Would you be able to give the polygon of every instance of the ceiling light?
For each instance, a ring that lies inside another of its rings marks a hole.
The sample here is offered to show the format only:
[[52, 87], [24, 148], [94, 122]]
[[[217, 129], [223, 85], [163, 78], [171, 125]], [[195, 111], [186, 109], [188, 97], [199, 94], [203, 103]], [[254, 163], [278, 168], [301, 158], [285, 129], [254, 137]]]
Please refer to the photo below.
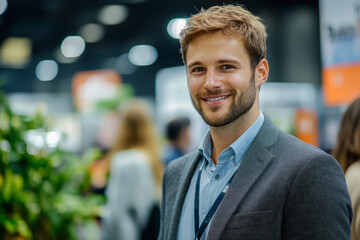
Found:
[[99, 24], [91, 23], [92, 24], [87, 24], [83, 26], [80, 30], [80, 34], [83, 38], [86, 41], [84, 42], [92, 43], [100, 41], [103, 37], [105, 32], [104, 29], [104, 27]]
[[101, 9], [100, 10], [98, 15], [98, 19], [102, 24], [109, 25], [114, 25], [118, 24], [122, 22], [127, 18], [128, 14], [128, 10], [125, 6], [119, 5], [107, 5], [109, 6], [105, 6]]
[[135, 65], [141, 66], [145, 66], [153, 64], [157, 59], [158, 55], [157, 51], [153, 46], [149, 45], [138, 45], [131, 48], [128, 56], [131, 63]]
[[58, 65], [55, 61], [51, 60], [43, 60], [38, 63], [35, 70], [35, 73], [38, 79], [42, 81], [48, 81], [52, 80], [57, 76], [58, 72]]
[[172, 38], [179, 39], [179, 37], [181, 30], [185, 27], [186, 23], [186, 18], [175, 18], [170, 21], [169, 22], [167, 26], [167, 31], [168, 33]]
[[31, 40], [28, 38], [10, 37], [6, 39], [5, 39], [2, 44], [0, 50], [0, 63], [12, 67], [24, 67], [24, 65], [29, 62], [28, 61], [31, 55]]
[[8, 4], [7, 0], [0, 0], [0, 15], [1, 15], [6, 11]]
[[61, 45], [61, 50], [64, 56], [69, 58], [76, 57], [80, 56], [83, 52], [85, 48], [85, 43], [84, 39], [79, 36], [67, 36], [63, 41]]

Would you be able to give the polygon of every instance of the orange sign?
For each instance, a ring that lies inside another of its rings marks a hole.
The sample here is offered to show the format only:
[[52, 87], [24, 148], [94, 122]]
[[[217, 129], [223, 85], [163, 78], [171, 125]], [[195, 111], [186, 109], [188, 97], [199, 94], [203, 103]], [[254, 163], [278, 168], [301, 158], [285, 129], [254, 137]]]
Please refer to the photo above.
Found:
[[319, 146], [319, 134], [318, 121], [316, 113], [314, 111], [302, 109], [298, 109], [295, 113], [294, 118], [294, 126], [295, 136], [301, 140], [307, 143], [311, 144], [315, 146]]
[[340, 65], [332, 67], [324, 67], [322, 71], [323, 77], [323, 87], [324, 101], [327, 106], [336, 106], [350, 103], [356, 98], [360, 96], [360, 62], [359, 64], [347, 65]]
[[84, 112], [93, 110], [94, 103], [98, 101], [108, 99], [115, 96], [117, 92], [117, 89], [121, 82], [121, 78], [119, 74], [115, 71], [111, 70], [98, 70], [92, 71], [79, 72], [75, 74], [72, 80], [72, 87], [75, 107], [80, 111]]

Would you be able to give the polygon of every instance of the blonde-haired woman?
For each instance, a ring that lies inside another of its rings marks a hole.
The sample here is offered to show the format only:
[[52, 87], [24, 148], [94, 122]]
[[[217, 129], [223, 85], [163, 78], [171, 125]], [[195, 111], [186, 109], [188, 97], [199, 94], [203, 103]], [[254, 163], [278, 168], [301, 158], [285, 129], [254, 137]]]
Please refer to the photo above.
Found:
[[[120, 115], [119, 126], [116, 139], [109, 153], [110, 174], [106, 193], [107, 201], [105, 214], [103, 224], [103, 238], [107, 240], [136, 240], [141, 239], [141, 235], [149, 221], [154, 204], [158, 203], [160, 198], [163, 168], [162, 162], [160, 158], [155, 127], [151, 117], [147, 103], [140, 99], [133, 99], [123, 105], [120, 111]], [[159, 229], [152, 229], [156, 234]]]
[[334, 157], [338, 160], [345, 174], [346, 179], [352, 203], [353, 211], [353, 219], [351, 229], [351, 240], [360, 240], [360, 167], [360, 98], [358, 98], [349, 105], [342, 118], [336, 146], [333, 153]]

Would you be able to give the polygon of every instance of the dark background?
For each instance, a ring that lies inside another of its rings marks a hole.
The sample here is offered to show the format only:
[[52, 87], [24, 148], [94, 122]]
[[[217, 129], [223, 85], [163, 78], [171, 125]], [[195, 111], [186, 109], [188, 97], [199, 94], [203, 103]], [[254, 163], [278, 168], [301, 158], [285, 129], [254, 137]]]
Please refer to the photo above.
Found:
[[[175, 66], [182, 65], [181, 56], [179, 52], [179, 41], [170, 37], [166, 29], [168, 23], [172, 18], [185, 17], [195, 13], [202, 7], [206, 8], [212, 5], [227, 3], [235, 3], [235, 1], [194, 1], [184, 0], [180, 1], [162, 0], [135, 1], [111, 0], [8, 0], [8, 7], [5, 13], [0, 16], [0, 44], [8, 37], [27, 37], [32, 39], [32, 55], [31, 60], [24, 69], [15, 69], [0, 65], [0, 79], [5, 80], [5, 84], [1, 87], [7, 93], [21, 92], [25, 93], [38, 92], [54, 93], [71, 91], [71, 78], [78, 71], [114, 68], [108, 60], [129, 51], [132, 46], [139, 44], [151, 44], [158, 50], [158, 59], [153, 65], [140, 67], [132, 75], [122, 75], [123, 82], [132, 84], [135, 89], [135, 93], [140, 96], [155, 96], [155, 76], [160, 69]], [[268, 57], [270, 65], [270, 82], [311, 82], [320, 87], [321, 73], [319, 27], [319, 10], [318, 1], [308, 0], [275, 0], [271, 1], [261, 0], [236, 1], [246, 6], [249, 10], [263, 18], [267, 26], [268, 34]], [[84, 52], [77, 62], [69, 64], [59, 64], [59, 73], [54, 80], [46, 82], [39, 81], [35, 75], [35, 69], [38, 62], [45, 59], [55, 59], [55, 54], [64, 38], [70, 35], [78, 35], [80, 27], [87, 23], [97, 23], [97, 13], [100, 8], [109, 4], [119, 4], [127, 6], [129, 10], [129, 16], [124, 22], [113, 26], [105, 26], [105, 36], [100, 42], [87, 44]]]

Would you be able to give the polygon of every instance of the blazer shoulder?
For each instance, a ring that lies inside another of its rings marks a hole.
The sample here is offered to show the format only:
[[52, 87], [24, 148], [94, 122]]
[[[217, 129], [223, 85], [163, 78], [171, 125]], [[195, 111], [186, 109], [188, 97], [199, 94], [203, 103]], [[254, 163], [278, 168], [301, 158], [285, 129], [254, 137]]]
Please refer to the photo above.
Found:
[[309, 144], [299, 139], [292, 135], [282, 131], [275, 125], [267, 115], [265, 115], [265, 120], [263, 125], [259, 132], [259, 133], [255, 140], [256, 140], [257, 146], [263, 146], [271, 148], [276, 149], [284, 153], [291, 152], [289, 153], [295, 154], [299, 153], [299, 152], [312, 155], [317, 154], [323, 155], [321, 154], [329, 155], [319, 148]]
[[294, 167], [298, 166], [298, 167], [302, 168], [306, 166], [311, 168], [316, 166], [321, 163], [322, 169], [335, 168], [338, 173], [344, 175], [338, 162], [332, 155], [313, 145], [307, 143], [287, 133], [281, 132], [280, 134], [278, 143], [276, 147], [278, 150], [277, 152], [281, 159], [286, 162]]
[[289, 151], [296, 153], [301, 152], [302, 154], [321, 155], [327, 156], [332, 158], [332, 156], [321, 149], [320, 148], [305, 142], [292, 135], [289, 134], [281, 131], [280, 134], [279, 139], [279, 143], [282, 144], [286, 144], [287, 147], [283, 149]]
[[291, 165], [294, 167], [296, 166], [300, 167], [310, 162], [318, 162], [312, 160], [318, 159], [322, 159], [327, 162], [331, 162], [330, 166], [331, 165], [339, 165], [336, 159], [332, 156], [321, 149], [317, 147], [307, 143], [299, 139], [292, 135], [282, 131], [274, 124], [272, 122], [269, 117], [266, 117], [263, 127], [258, 136], [260, 145], [264, 146], [272, 152], [277, 159], [281, 159], [281, 164], [288, 163], [286, 166]]

